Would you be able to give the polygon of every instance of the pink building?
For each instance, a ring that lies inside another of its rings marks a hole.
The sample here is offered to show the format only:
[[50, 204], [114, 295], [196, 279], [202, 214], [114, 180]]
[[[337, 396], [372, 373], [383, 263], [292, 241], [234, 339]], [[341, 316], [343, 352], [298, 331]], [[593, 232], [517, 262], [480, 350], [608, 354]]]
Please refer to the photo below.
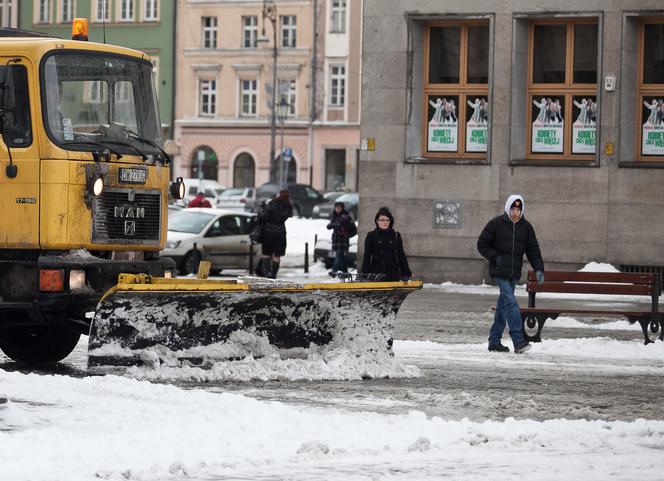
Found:
[[[357, 160], [360, 141], [359, 134], [362, 1], [358, 0], [298, 0], [237, 2], [178, 0], [175, 140], [178, 150], [174, 164], [175, 176], [197, 177], [199, 168], [203, 169], [204, 177], [217, 180], [226, 187], [257, 186], [269, 181], [284, 181], [311, 184], [320, 190], [357, 189]], [[277, 86], [274, 96], [277, 105], [284, 104], [285, 118], [276, 116], [273, 129], [271, 119], [274, 76]], [[281, 162], [282, 145], [286, 154]], [[270, 162], [272, 149], [276, 155]]]

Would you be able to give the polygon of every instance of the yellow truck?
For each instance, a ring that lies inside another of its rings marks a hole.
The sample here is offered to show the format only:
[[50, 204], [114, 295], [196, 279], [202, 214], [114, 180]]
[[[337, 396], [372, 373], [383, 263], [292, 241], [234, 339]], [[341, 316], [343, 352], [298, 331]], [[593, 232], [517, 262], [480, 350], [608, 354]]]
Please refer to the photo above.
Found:
[[[78, 40], [55, 38], [31, 32], [0, 28], [0, 307], [0, 348], [9, 358], [26, 363], [54, 362], [65, 358], [75, 347], [81, 334], [88, 333], [94, 309], [103, 293], [116, 284], [119, 273], [138, 273], [168, 277], [175, 268], [171, 260], [158, 256], [166, 241], [168, 196], [179, 198], [184, 194], [184, 184], [170, 181], [169, 157], [164, 151], [151, 62], [146, 54], [126, 48]], [[77, 18], [74, 38], [85, 39], [87, 25]]]

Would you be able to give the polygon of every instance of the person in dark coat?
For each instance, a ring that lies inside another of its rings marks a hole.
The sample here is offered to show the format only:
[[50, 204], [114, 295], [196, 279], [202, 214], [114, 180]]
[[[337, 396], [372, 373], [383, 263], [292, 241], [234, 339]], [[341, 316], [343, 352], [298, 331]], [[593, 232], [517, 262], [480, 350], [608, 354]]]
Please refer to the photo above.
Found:
[[270, 201], [259, 216], [259, 220], [262, 224], [262, 235], [261, 237], [262, 257], [256, 270], [258, 274], [275, 279], [280, 266], [280, 257], [284, 255], [286, 250], [286, 230], [285, 223], [288, 218], [292, 216], [293, 210], [287, 189], [283, 189], [279, 193], [276, 198]]
[[198, 192], [196, 196], [190, 201], [187, 207], [191, 208], [196, 207], [200, 207], [211, 208], [212, 206], [210, 202], [205, 198], [203, 193], [202, 192]]
[[490, 220], [481, 233], [477, 242], [478, 252], [489, 261], [489, 273], [498, 285], [500, 292], [496, 307], [493, 324], [490, 330], [488, 351], [509, 352], [509, 348], [501, 344], [502, 333], [507, 322], [515, 353], [526, 352], [530, 347], [529, 342], [525, 340], [519, 306], [514, 295], [515, 286], [521, 275], [524, 253], [535, 272], [539, 283], [544, 282], [544, 265], [534, 228], [524, 217], [525, 204], [522, 195], [514, 194], [508, 197], [504, 207], [504, 213]]
[[335, 253], [334, 263], [329, 274], [334, 278], [339, 272], [348, 273], [346, 255], [349, 249], [349, 239], [358, 233], [354, 222], [346, 210], [343, 202], [335, 202], [334, 207], [327, 229], [333, 229], [332, 238], [332, 249]]
[[383, 274], [382, 281], [408, 281], [412, 276], [405, 254], [401, 235], [393, 229], [394, 218], [387, 207], [381, 207], [375, 216], [375, 229], [367, 234], [364, 246], [362, 273], [367, 274]]

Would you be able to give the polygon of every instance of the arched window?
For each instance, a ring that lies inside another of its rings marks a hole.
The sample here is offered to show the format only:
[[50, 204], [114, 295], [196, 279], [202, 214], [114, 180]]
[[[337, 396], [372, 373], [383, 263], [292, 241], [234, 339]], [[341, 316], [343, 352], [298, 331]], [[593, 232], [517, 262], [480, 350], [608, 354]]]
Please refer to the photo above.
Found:
[[294, 157], [291, 157], [289, 161], [281, 162], [281, 156], [278, 156], [272, 163], [270, 171], [270, 182], [279, 182], [283, 179], [285, 183], [295, 183], [296, 179], [297, 165]]
[[218, 180], [218, 161], [216, 153], [209, 146], [202, 146], [193, 151], [191, 162], [191, 178], [198, 178], [199, 167], [200, 169], [202, 167], [204, 179]]
[[233, 187], [254, 187], [255, 183], [255, 163], [253, 157], [247, 153], [241, 153], [236, 159], [234, 164], [233, 179]]

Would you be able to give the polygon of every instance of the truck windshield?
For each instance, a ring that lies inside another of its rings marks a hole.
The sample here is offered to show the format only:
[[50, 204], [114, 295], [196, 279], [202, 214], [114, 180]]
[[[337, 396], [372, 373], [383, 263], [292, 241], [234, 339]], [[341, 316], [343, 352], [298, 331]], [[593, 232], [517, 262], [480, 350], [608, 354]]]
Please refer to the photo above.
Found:
[[136, 155], [137, 149], [148, 154], [157, 154], [163, 143], [152, 77], [152, 64], [146, 60], [124, 56], [77, 51], [63, 51], [52, 53], [41, 65], [41, 85], [45, 128], [52, 141], [68, 150], [97, 150], [100, 144], [106, 144], [124, 154]]

